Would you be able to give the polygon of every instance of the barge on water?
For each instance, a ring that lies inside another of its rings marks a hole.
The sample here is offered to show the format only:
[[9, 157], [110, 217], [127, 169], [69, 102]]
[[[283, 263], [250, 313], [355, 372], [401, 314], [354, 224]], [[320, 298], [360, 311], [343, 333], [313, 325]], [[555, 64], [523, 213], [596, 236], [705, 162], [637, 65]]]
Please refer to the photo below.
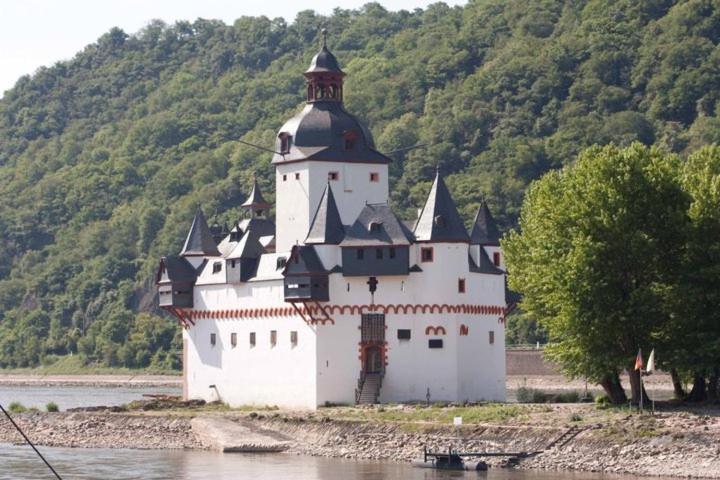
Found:
[[486, 471], [488, 471], [488, 464], [481, 459], [484, 457], [507, 457], [509, 465], [517, 464], [520, 459], [536, 455], [541, 452], [472, 452], [461, 453], [454, 451], [450, 446], [446, 452], [436, 452], [428, 451], [426, 446], [423, 452], [423, 459], [417, 460], [412, 463], [414, 467], [444, 470]]

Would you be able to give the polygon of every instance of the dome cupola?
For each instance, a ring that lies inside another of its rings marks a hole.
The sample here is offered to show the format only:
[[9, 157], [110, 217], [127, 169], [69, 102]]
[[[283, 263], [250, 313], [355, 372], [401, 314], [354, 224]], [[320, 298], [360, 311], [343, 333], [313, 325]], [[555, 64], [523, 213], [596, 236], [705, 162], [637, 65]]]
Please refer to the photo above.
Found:
[[343, 96], [343, 78], [345, 74], [340, 68], [336, 57], [331, 53], [327, 47], [327, 30], [323, 28], [323, 44], [321, 49], [313, 58], [308, 69], [304, 73], [307, 80], [307, 102], [314, 102], [327, 101], [338, 102], [342, 102]]

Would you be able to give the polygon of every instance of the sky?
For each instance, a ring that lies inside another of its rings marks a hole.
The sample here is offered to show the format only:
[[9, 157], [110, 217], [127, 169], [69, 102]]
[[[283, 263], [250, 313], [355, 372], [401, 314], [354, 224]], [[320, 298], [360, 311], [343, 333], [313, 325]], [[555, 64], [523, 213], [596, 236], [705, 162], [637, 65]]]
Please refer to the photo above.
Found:
[[[58, 61], [70, 59], [85, 46], [95, 41], [104, 33], [116, 26], [128, 33], [137, 32], [151, 20], [160, 19], [170, 24], [178, 20], [193, 20], [197, 18], [220, 19], [230, 24], [238, 17], [264, 15], [271, 18], [283, 17], [290, 23], [299, 11], [311, 8], [320, 14], [330, 14], [336, 7], [352, 9], [359, 8], [369, 0], [315, 0], [311, 2], [303, 2], [296, 0], [59, 0], [0, 0], [0, 94], [13, 86], [18, 78], [26, 74], [31, 74], [40, 66], [50, 66]], [[436, 2], [429, 0], [378, 0], [388, 10], [394, 10], [421, 8]], [[445, 4], [454, 5], [465, 4], [466, 0], [444, 0]]]

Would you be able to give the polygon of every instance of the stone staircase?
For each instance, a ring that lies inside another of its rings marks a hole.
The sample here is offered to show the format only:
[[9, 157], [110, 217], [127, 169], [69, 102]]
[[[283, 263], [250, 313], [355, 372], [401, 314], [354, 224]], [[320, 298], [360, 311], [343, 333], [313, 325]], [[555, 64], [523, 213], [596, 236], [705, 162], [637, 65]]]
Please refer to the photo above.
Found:
[[382, 375], [379, 373], [375, 373], [371, 374], [366, 374], [360, 388], [359, 395], [357, 401], [358, 404], [374, 404], [378, 403], [378, 399], [382, 382]]

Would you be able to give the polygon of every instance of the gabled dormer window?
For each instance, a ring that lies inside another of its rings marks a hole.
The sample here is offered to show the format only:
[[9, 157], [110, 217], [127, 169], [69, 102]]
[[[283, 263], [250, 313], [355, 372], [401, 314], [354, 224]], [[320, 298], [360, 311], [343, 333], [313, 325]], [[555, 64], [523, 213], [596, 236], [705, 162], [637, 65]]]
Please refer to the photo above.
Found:
[[286, 132], [279, 133], [280, 143], [280, 153], [285, 154], [289, 153], [292, 145], [292, 135]]
[[371, 222], [370, 225], [370, 232], [375, 233], [376, 233], [380, 232], [381, 228], [381, 223], [379, 222]]

